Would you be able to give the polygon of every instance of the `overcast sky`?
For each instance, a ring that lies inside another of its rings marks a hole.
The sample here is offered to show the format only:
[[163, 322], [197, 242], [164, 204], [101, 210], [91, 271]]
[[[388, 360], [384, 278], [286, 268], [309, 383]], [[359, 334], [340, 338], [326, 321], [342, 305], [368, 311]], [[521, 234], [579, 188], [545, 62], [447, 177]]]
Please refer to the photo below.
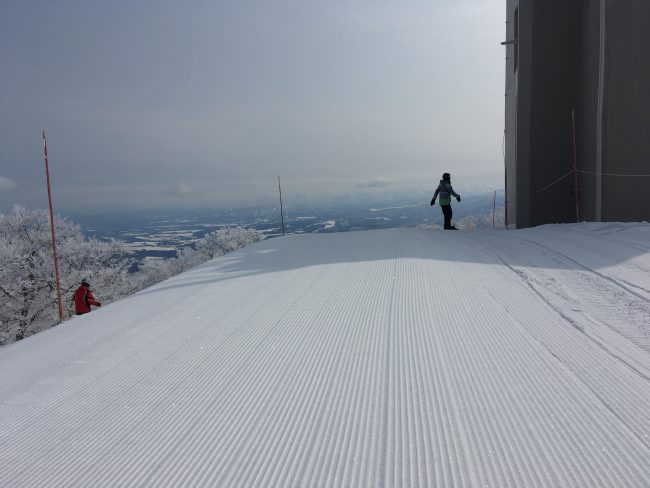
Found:
[[287, 190], [318, 195], [322, 191], [387, 191], [415, 184], [434, 186], [443, 171], [451, 172], [456, 187], [502, 185], [502, 158], [504, 70], [505, 0], [323, 0], [217, 0], [195, 1], [2, 0], [0, 18], [0, 212], [16, 203], [45, 208], [47, 204], [40, 129], [47, 133], [55, 203], [60, 210], [207, 205], [236, 206], [266, 199], [276, 191], [278, 174]]

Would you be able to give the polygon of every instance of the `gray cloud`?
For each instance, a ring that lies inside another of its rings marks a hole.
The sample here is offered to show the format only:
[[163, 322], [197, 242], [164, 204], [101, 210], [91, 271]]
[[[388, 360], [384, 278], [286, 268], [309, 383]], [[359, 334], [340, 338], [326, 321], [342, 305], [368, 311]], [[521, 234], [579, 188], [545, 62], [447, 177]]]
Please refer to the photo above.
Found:
[[0, 191], [4, 191], [13, 189], [17, 186], [15, 182], [8, 178], [0, 176]]
[[358, 188], [382, 188], [390, 185], [394, 183], [394, 180], [378, 177], [365, 181], [360, 182], [355, 186]]
[[[469, 182], [502, 181], [504, 50], [499, 44], [504, 34], [505, 0], [405, 0], [398, 5], [388, 0], [305, 2], [294, 0], [231, 2], [195, 2], [189, 7], [170, 0], [155, 1], [155, 9], [147, 2], [83, 2], [64, 0], [57, 2], [9, 2], [0, 17], [0, 57], [5, 64], [0, 82], [0, 167], [5, 178], [20, 182], [20, 192], [0, 192], [0, 210], [17, 203], [41, 205], [43, 201], [40, 128], [46, 128], [53, 187], [58, 207], [75, 209], [82, 194], [87, 208], [108, 209], [128, 201], [134, 205], [211, 204], [231, 206], [273, 187], [277, 174], [282, 175], [283, 186], [307, 192], [320, 188], [376, 188], [391, 183], [434, 181], [446, 170]], [[368, 180], [368, 175], [379, 175], [386, 181]]]
[[165, 189], [163, 193], [168, 196], [177, 197], [181, 197], [189, 195], [193, 193], [192, 188], [187, 184], [183, 182], [178, 182], [175, 186]]

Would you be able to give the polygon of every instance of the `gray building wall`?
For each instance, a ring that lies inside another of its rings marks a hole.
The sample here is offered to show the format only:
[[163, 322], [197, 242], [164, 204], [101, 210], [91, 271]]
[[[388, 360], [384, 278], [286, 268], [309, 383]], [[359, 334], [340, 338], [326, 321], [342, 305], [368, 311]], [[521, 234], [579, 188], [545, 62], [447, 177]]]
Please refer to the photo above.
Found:
[[[507, 46], [505, 154], [509, 226], [526, 227], [545, 223], [576, 222], [575, 186], [573, 174], [551, 185], [571, 170], [573, 165], [573, 139], [571, 113], [575, 109], [580, 220], [606, 220], [627, 221], [650, 220], [650, 178], [608, 175], [650, 174], [650, 98], [645, 93], [650, 86], [650, 64], [646, 60], [646, 48], [650, 43], [650, 4], [649, 0], [627, 0], [623, 2], [611, 0], [507, 0], [507, 40], [513, 40], [515, 35], [514, 10], [519, 9], [519, 37], [517, 45], [511, 44]], [[519, 49], [519, 67], [515, 72], [513, 62], [515, 49]]]
[[[603, 173], [632, 175], [637, 174], [650, 174], [650, 63], [649, 59], [650, 39], [650, 0], [606, 0], [605, 5], [605, 59], [603, 141]], [[603, 210], [602, 219], [608, 221], [650, 221], [650, 177], [630, 177], [602, 176]]]
[[[528, 70], [526, 65], [523, 69], [520, 62], [517, 72], [515, 72], [515, 50], [519, 48], [514, 44], [507, 44], [506, 49], [506, 57], [505, 118], [504, 141], [505, 176], [506, 199], [505, 203], [506, 211], [506, 218], [508, 225], [517, 221], [517, 208], [521, 213], [526, 211], [518, 204], [518, 194], [517, 190], [519, 181], [516, 162], [518, 149], [522, 150], [526, 143], [524, 139], [520, 141], [517, 120], [518, 112], [522, 110], [527, 98], [518, 96], [520, 80], [529, 80], [530, 76], [520, 76], [521, 70]], [[519, 0], [507, 0], [506, 38], [510, 43], [515, 37], [515, 22], [514, 13], [519, 4]], [[524, 93], [529, 93], [529, 87], [524, 87]], [[527, 166], [522, 164], [519, 169], [523, 171]], [[526, 41], [519, 40], [520, 44]]]
[[531, 134], [530, 173], [530, 226], [548, 222], [547, 218], [551, 215], [555, 222], [575, 222], [575, 196], [572, 190], [574, 185], [573, 180], [569, 178], [540, 192], [540, 190], [570, 170], [573, 165], [573, 145], [571, 112], [576, 102], [578, 66], [576, 62], [578, 49], [578, 32], [575, 28], [579, 18], [579, 2], [562, 0], [545, 0], [534, 2], [532, 27], [533, 45], [532, 53], [528, 53], [532, 63], [530, 130]]
[[580, 201], [580, 219], [592, 221], [599, 220], [597, 201], [599, 196], [596, 190], [598, 179], [593, 173], [597, 172], [599, 168], [598, 162], [600, 150], [598, 140], [600, 112], [599, 107], [599, 95], [601, 71], [600, 58], [601, 0], [583, 0], [580, 20], [578, 88], [576, 106], [576, 133], [578, 168], [591, 173], [579, 173]]

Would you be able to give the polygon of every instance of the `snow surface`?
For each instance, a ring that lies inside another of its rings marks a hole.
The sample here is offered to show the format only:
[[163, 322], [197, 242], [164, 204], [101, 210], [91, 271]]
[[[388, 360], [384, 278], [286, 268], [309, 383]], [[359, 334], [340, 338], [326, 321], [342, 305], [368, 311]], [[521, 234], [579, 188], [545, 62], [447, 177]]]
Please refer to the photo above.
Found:
[[300, 487], [649, 487], [650, 479], [650, 224], [584, 224], [548, 226], [519, 231], [465, 233], [400, 229], [333, 234], [312, 234], [270, 239], [222, 257], [123, 300], [0, 350], [0, 485], [8, 487], [135, 486]]

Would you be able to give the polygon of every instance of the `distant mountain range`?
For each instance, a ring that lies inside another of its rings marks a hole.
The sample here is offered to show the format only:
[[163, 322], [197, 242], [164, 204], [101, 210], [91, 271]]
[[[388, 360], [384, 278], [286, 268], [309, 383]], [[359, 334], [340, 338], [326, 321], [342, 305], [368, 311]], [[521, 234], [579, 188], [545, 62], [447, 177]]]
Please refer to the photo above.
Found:
[[[74, 221], [81, 224], [85, 234], [103, 239], [116, 239], [126, 242], [139, 258], [156, 257], [163, 258], [176, 256], [178, 250], [190, 245], [207, 233], [225, 227], [242, 226], [256, 229], [270, 237], [281, 235], [280, 206], [264, 206], [233, 209], [192, 209], [131, 212], [127, 213], [99, 213], [92, 215], [68, 216]], [[285, 233], [345, 232], [349, 231], [442, 224], [442, 216], [439, 208], [430, 206], [431, 195], [421, 194], [409, 198], [397, 197], [338, 202], [334, 201], [325, 202], [321, 205], [287, 203], [284, 207]], [[463, 196], [462, 203], [453, 203], [455, 222], [469, 215], [492, 214], [494, 193], [478, 193]], [[503, 192], [497, 192], [497, 206], [503, 206]]]

